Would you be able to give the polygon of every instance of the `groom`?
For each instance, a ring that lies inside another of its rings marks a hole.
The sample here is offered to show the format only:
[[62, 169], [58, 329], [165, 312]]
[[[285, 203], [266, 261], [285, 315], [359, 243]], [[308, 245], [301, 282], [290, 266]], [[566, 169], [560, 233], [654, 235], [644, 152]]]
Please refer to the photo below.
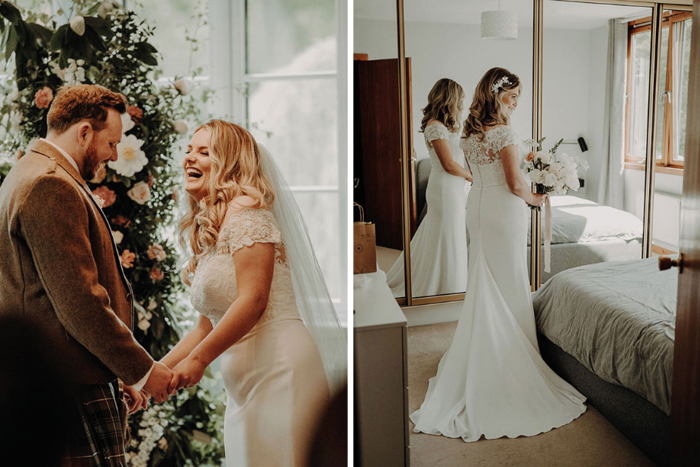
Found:
[[61, 87], [48, 112], [48, 136], [38, 141], [15, 165], [0, 188], [0, 317], [14, 317], [23, 319], [48, 338], [59, 368], [78, 385], [76, 397], [83, 424], [68, 435], [69, 440], [62, 466], [124, 466], [124, 433], [127, 407], [132, 412], [145, 405], [146, 397], [138, 393], [142, 389], [159, 402], [167, 399], [172, 372], [161, 363], [156, 362], [134, 338], [133, 292], [124, 274], [107, 219], [86, 185], [103, 163], [117, 159], [116, 147], [122, 136], [121, 113], [125, 113], [126, 97], [93, 84]]

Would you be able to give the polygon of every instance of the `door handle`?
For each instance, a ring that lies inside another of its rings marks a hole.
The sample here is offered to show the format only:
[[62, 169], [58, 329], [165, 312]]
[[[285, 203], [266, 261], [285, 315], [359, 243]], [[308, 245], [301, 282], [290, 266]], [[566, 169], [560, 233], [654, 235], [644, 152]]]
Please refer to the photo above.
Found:
[[663, 271], [671, 268], [672, 267], [677, 267], [680, 273], [682, 273], [683, 263], [683, 256], [680, 252], [677, 259], [673, 259], [667, 256], [660, 256], [658, 259], [659, 270]]

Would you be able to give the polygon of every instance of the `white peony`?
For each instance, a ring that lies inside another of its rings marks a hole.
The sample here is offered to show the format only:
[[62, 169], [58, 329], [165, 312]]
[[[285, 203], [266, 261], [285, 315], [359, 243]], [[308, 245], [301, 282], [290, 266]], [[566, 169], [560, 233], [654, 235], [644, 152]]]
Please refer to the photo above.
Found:
[[550, 173], [559, 174], [559, 173], [564, 167], [561, 163], [557, 162], [554, 162], [550, 165], [549, 170]]
[[110, 161], [107, 165], [114, 170], [120, 175], [130, 177], [141, 170], [148, 162], [148, 160], [144, 152], [140, 149], [144, 142], [133, 135], [125, 135], [117, 145], [118, 161]]
[[117, 230], [112, 232], [115, 244], [119, 245], [123, 239], [124, 235], [122, 232]]
[[190, 79], [184, 78], [180, 78], [174, 82], [174, 86], [178, 92], [182, 95], [186, 95], [190, 93], [194, 87], [194, 83]]
[[123, 134], [127, 132], [132, 129], [135, 125], [135, 124], [131, 117], [128, 113], [123, 113], [122, 115], [121, 113], [122, 128], [122, 132]]
[[530, 179], [533, 183], [542, 183], [543, 181], [544, 173], [538, 169], [534, 169], [528, 173], [528, 175]]
[[137, 183], [127, 192], [127, 196], [137, 203], [142, 205], [146, 203], [151, 197], [150, 190], [147, 183], [142, 181]]
[[188, 129], [188, 127], [187, 123], [183, 120], [178, 120], [173, 124], [175, 131], [179, 134], [183, 134], [187, 133]]
[[557, 176], [554, 174], [550, 173], [546, 175], [543, 184], [550, 187], [555, 185], [557, 182]]
[[542, 163], [547, 164], [549, 164], [551, 161], [551, 155], [547, 152], [538, 152], [536, 156], [540, 159]]
[[76, 16], [71, 19], [69, 23], [70, 27], [77, 35], [82, 36], [85, 32], [86, 27], [84, 18], [81, 16]]

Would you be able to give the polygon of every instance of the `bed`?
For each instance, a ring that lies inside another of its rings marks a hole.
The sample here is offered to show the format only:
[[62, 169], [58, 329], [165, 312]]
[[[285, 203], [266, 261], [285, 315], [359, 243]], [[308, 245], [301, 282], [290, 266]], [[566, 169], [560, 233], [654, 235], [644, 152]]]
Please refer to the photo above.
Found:
[[590, 403], [657, 464], [663, 465], [668, 462], [673, 354], [677, 284], [677, 269], [659, 272], [656, 258], [644, 260], [610, 262], [588, 265], [561, 272], [541, 287], [533, 296], [533, 300], [542, 355], [551, 367], [589, 398]]

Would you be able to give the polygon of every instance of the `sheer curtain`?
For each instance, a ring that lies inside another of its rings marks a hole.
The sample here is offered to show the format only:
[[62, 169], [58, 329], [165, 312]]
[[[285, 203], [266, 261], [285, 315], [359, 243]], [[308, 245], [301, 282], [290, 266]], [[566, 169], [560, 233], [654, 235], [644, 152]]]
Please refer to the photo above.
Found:
[[624, 206], [624, 180], [623, 175], [624, 163], [626, 67], [628, 41], [627, 24], [622, 22], [618, 19], [610, 19], [609, 24], [608, 57], [607, 66], [604, 125], [603, 156], [598, 195], [598, 202], [622, 210]]

